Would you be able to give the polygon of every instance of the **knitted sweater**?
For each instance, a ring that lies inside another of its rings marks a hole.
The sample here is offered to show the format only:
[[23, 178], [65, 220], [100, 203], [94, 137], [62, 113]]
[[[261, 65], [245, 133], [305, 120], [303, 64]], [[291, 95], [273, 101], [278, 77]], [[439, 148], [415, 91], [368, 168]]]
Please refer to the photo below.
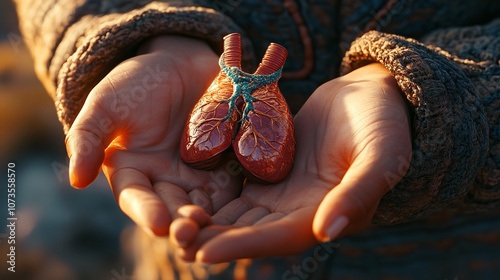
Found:
[[494, 214], [500, 205], [500, 61], [500, 1], [444, 1], [380, 0], [354, 1], [328, 0], [313, 1], [273, 0], [158, 1], [88, 0], [16, 0], [21, 30], [34, 58], [36, 72], [55, 102], [59, 118], [67, 131], [77, 115], [87, 95], [100, 79], [123, 59], [134, 55], [135, 49], [146, 38], [161, 34], [181, 34], [206, 40], [216, 52], [221, 53], [222, 36], [235, 31], [243, 35], [243, 66], [252, 69], [270, 42], [277, 42], [290, 50], [280, 87], [293, 112], [297, 111], [313, 91], [322, 83], [373, 61], [381, 62], [393, 75], [412, 108], [413, 149], [411, 163], [402, 161], [401, 165], [409, 165], [408, 172], [392, 191], [384, 196], [374, 217], [373, 223], [388, 225], [411, 221], [450, 211], [461, 214], [488, 211]]

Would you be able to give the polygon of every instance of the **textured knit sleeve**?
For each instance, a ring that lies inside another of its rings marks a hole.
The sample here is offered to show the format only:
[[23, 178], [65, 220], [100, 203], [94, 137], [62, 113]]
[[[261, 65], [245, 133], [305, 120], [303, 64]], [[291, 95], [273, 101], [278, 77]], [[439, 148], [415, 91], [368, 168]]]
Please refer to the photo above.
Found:
[[[500, 205], [500, 33], [500, 19], [484, 26], [466, 27], [441, 30], [431, 34], [419, 41], [398, 36], [372, 31], [355, 40], [343, 59], [342, 72], [346, 73], [368, 63], [376, 61], [384, 65], [394, 76], [413, 110], [412, 129], [413, 145], [411, 162], [401, 159], [401, 166], [409, 165], [409, 169], [401, 181], [388, 193], [384, 196], [374, 217], [373, 222], [383, 224], [397, 223], [415, 219], [442, 210], [452, 208], [466, 208], [472, 212], [496, 207]], [[387, 173], [388, 181], [393, 174]]]
[[242, 32], [231, 20], [216, 10], [195, 5], [192, 0], [182, 1], [175, 0], [167, 1], [83, 0], [15, 0], [20, 22], [20, 28], [34, 59], [36, 73], [55, 102], [59, 118], [67, 132], [83, 104], [88, 93], [115, 65], [128, 56], [137, 45], [146, 38], [161, 34], [180, 34], [206, 40], [216, 51], [220, 51], [223, 36], [232, 32]]

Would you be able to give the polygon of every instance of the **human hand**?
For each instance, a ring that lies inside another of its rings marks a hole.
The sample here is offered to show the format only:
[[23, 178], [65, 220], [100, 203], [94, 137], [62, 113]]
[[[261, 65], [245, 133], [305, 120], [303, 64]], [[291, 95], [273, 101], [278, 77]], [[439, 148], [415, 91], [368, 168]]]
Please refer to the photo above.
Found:
[[[197, 205], [203, 209], [190, 208], [198, 211], [198, 225], [208, 221], [208, 216], [239, 195], [242, 181], [238, 176], [230, 176], [223, 184], [213, 182], [216, 171], [209, 172], [191, 169], [179, 159], [179, 144], [183, 128], [188, 115], [193, 106], [218, 73], [218, 56], [203, 42], [193, 39], [177, 36], [159, 36], [143, 44], [139, 50], [139, 55], [123, 61], [104, 77], [89, 94], [78, 116], [67, 134], [66, 143], [68, 154], [70, 158], [70, 181], [75, 188], [84, 188], [96, 178], [101, 165], [117, 201], [124, 212], [141, 227], [154, 234], [161, 236], [167, 234], [171, 220], [176, 217], [178, 208], [184, 204]], [[223, 187], [224, 193], [216, 190]], [[214, 193], [218, 194], [216, 198], [210, 196]]]
[[[399, 158], [409, 159], [411, 155], [411, 140], [408, 110], [399, 88], [391, 74], [381, 64], [370, 64], [325, 84], [316, 90], [294, 119], [297, 144], [297, 151], [293, 169], [285, 181], [275, 185], [247, 184], [239, 197], [228, 204], [211, 217], [213, 224], [195, 232], [187, 232], [184, 219], [171, 225], [172, 236], [183, 239], [184, 246], [179, 246], [178, 252], [184, 259], [212, 263], [227, 261], [240, 258], [272, 256], [299, 253], [318, 241], [328, 241], [350, 233], [358, 232], [369, 226], [381, 198], [387, 192], [399, 181], [406, 171], [401, 169]], [[398, 176], [389, 182], [386, 177], [389, 172]], [[181, 233], [195, 238], [187, 239]]]

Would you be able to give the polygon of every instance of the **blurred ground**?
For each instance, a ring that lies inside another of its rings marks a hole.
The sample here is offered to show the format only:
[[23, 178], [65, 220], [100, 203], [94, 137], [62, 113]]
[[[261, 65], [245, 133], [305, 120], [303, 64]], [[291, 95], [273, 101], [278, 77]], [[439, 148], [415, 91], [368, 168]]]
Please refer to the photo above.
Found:
[[[88, 190], [75, 190], [70, 187], [67, 177], [67, 162], [64, 145], [64, 136], [60, 125], [57, 120], [53, 104], [33, 73], [31, 59], [22, 42], [11, 1], [0, 0], [0, 183], [0, 264], [0, 279], [45, 280], [95, 279], [126, 280], [125, 273], [133, 270], [125, 261], [120, 250], [120, 239], [125, 227], [131, 222], [122, 214], [112, 196], [105, 179], [101, 175]], [[16, 273], [9, 272], [6, 265], [8, 244], [6, 236], [7, 212], [6, 170], [8, 162], [14, 162], [16, 166], [16, 214], [18, 219], [16, 237]]]

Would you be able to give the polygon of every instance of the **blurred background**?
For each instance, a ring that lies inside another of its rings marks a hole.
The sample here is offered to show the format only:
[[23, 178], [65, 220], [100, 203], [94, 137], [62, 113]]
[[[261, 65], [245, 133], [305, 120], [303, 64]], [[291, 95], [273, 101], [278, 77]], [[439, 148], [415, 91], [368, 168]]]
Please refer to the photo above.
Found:
[[[64, 135], [57, 119], [53, 103], [35, 76], [30, 55], [24, 45], [18, 27], [13, 3], [8, 0], [0, 0], [0, 181], [0, 273], [0, 279], [45, 280], [97, 279], [116, 280], [129, 280], [133, 269], [126, 258], [121, 245], [131, 227], [131, 222], [119, 209], [109, 189], [106, 179], [102, 175], [86, 190], [76, 190], [70, 187], [68, 177], [68, 163], [64, 145]], [[17, 218], [16, 249], [16, 274], [7, 270], [7, 250], [10, 245], [7, 242], [7, 165], [10, 161], [16, 163], [16, 214]]]

